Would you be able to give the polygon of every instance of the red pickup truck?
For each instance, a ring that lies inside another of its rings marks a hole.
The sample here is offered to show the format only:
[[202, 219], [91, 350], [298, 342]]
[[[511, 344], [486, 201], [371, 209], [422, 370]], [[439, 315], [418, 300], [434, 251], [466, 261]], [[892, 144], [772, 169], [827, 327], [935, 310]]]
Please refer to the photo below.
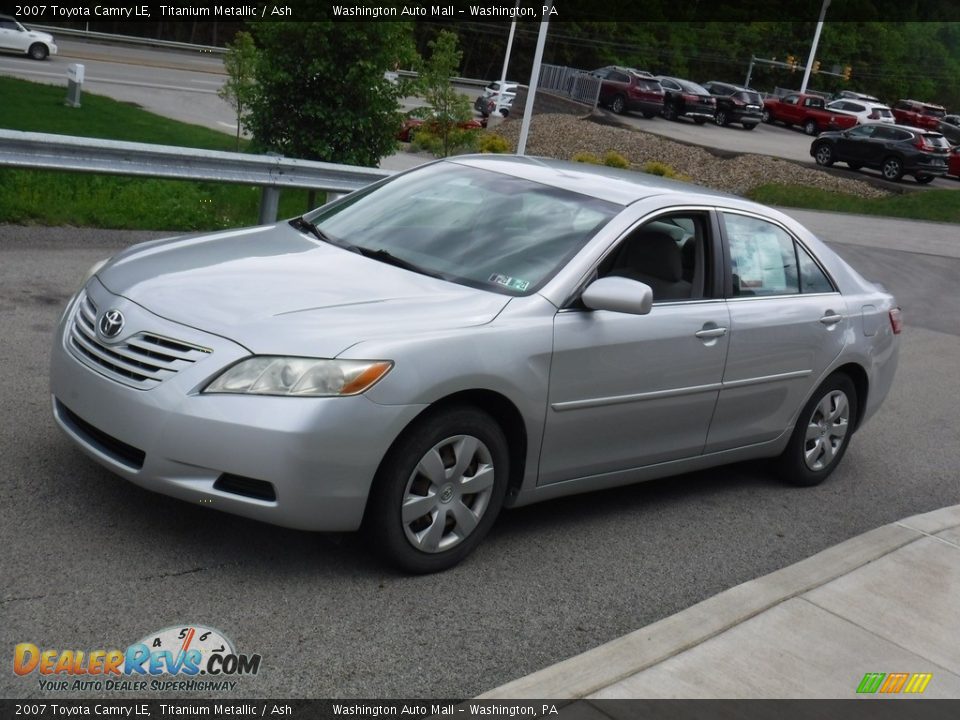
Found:
[[764, 101], [763, 121], [768, 123], [781, 122], [787, 126], [796, 125], [802, 127], [805, 133], [812, 136], [826, 130], [843, 130], [857, 125], [857, 118], [851, 115], [834, 112], [825, 108], [825, 99], [814, 95], [794, 93], [778, 99], [768, 99]]
[[946, 114], [946, 110], [942, 106], [910, 100], [900, 100], [893, 106], [892, 111], [897, 123], [936, 131], [940, 121]]

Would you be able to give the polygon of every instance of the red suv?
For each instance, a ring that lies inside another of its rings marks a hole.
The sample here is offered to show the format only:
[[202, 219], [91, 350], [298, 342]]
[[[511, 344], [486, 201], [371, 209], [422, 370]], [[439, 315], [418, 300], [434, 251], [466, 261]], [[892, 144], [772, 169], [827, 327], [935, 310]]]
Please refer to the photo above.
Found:
[[608, 66], [589, 73], [602, 80], [598, 103], [608, 107], [614, 112], [620, 114], [627, 111], [640, 111], [646, 119], [660, 114], [663, 108], [664, 91], [658, 80], [649, 73], [628, 68], [615, 66]]
[[897, 123], [932, 130], [937, 130], [939, 122], [946, 114], [945, 108], [937, 105], [911, 100], [900, 100], [893, 106], [892, 110]]

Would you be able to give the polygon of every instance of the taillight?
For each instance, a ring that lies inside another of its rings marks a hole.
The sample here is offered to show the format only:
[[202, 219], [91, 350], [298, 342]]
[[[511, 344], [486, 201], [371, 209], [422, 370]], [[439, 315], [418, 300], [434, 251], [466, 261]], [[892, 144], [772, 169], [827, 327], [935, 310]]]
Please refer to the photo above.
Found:
[[902, 322], [901, 309], [898, 307], [889, 310], [889, 318], [892, 331], [895, 335], [900, 335], [902, 328]]
[[918, 135], [914, 146], [918, 149], [922, 151], [926, 151], [933, 150], [933, 147], [927, 143], [925, 139], [922, 135]]
[[682, 98], [685, 102], [690, 103], [695, 103], [700, 99], [696, 95], [682, 94]]

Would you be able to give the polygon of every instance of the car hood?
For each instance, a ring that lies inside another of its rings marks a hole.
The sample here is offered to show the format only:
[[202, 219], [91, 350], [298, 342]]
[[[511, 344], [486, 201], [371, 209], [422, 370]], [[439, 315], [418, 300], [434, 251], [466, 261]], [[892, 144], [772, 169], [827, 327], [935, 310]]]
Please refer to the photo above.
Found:
[[137, 245], [117, 255], [96, 274], [100, 281], [110, 292], [122, 296], [164, 318], [236, 341], [255, 353], [334, 357], [357, 342], [401, 334], [437, 332], [491, 322], [511, 298], [507, 296], [472, 288], [398, 268], [316, 240], [282, 224], [197, 237], [162, 240]]
[[26, 34], [31, 39], [37, 40], [41, 40], [50, 43], [52, 43], [54, 39], [52, 35], [48, 33], [29, 30]]

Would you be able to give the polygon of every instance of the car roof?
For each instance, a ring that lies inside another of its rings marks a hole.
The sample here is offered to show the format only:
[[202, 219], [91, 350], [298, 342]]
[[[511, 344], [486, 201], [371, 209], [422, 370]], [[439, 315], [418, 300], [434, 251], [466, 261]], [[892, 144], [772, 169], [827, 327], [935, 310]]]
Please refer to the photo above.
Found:
[[644, 198], [667, 194], [700, 194], [715, 197], [743, 200], [727, 193], [644, 173], [595, 165], [558, 160], [550, 158], [510, 155], [467, 155], [443, 160], [500, 173], [626, 206]]

